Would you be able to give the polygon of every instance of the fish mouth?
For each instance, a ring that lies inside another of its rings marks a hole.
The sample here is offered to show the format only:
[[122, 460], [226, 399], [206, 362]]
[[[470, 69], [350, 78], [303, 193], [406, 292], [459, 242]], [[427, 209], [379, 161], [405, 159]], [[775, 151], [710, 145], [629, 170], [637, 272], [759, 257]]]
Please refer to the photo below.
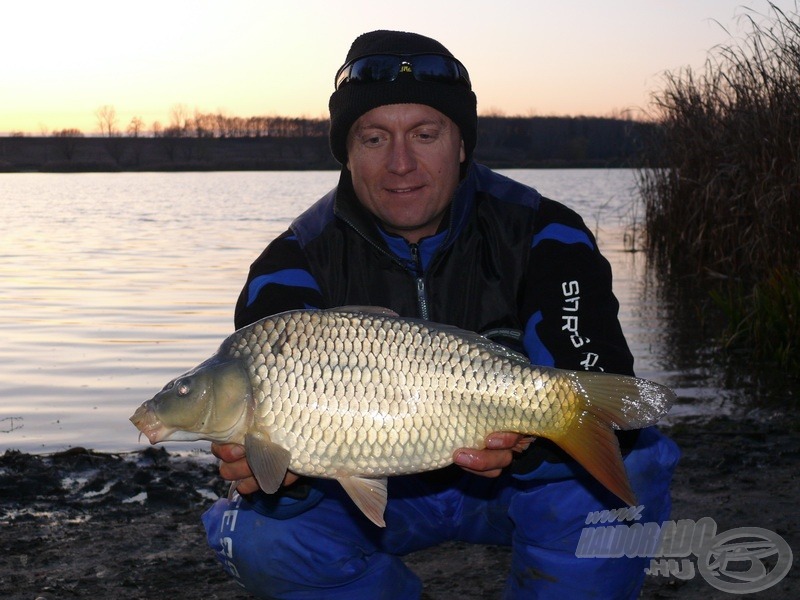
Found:
[[152, 408], [146, 403], [137, 409], [129, 419], [140, 432], [140, 439], [142, 434], [146, 436], [151, 444], [155, 444], [165, 439], [169, 435], [170, 430], [164, 426]]

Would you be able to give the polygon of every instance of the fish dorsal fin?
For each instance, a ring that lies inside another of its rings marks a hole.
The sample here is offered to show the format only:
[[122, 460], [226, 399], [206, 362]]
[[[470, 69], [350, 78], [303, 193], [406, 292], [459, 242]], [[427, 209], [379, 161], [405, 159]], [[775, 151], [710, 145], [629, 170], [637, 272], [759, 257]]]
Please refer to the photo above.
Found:
[[360, 313], [390, 317], [399, 317], [399, 314], [387, 308], [378, 306], [358, 305], [349, 305], [330, 309], [328, 310], [331, 312], [351, 312]]
[[522, 366], [531, 366], [530, 359], [522, 353], [513, 350], [499, 343], [495, 342], [481, 334], [476, 332], [463, 329], [453, 325], [425, 321], [421, 319], [410, 318], [405, 320], [422, 324], [432, 332], [440, 332], [461, 338], [463, 341], [489, 352], [503, 357]]
[[387, 501], [387, 478], [374, 479], [351, 476], [342, 476], [337, 479], [346, 492], [361, 511], [374, 523], [380, 527], [385, 527], [385, 522], [383, 516]]
[[276, 492], [280, 487], [283, 481], [290, 462], [291, 456], [290, 452], [281, 446], [270, 441], [267, 435], [257, 433], [250, 433], [245, 436], [245, 446], [247, 461], [261, 489], [265, 492], [271, 494]]

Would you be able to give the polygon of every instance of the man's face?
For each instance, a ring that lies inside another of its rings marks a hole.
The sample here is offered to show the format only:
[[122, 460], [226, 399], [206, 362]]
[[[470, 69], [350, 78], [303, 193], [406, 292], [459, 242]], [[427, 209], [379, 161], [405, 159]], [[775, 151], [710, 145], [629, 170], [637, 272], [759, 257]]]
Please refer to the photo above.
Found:
[[351, 127], [347, 141], [348, 158], [347, 167], [350, 171], [355, 191], [361, 203], [381, 221], [387, 231], [400, 235], [412, 243], [435, 233], [458, 185], [460, 164], [465, 160], [465, 152], [459, 129], [450, 119], [432, 107], [419, 104], [395, 104], [378, 107], [362, 115]]

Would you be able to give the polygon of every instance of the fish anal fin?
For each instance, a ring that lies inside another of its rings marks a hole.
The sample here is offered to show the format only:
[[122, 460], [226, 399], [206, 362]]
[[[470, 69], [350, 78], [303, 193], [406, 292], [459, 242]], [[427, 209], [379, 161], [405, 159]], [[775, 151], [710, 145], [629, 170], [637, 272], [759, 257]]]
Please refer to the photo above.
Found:
[[359, 509], [374, 523], [380, 527], [385, 527], [384, 514], [387, 501], [387, 478], [375, 479], [352, 476], [340, 476], [337, 480]]
[[266, 435], [257, 433], [250, 433], [245, 436], [245, 446], [247, 461], [261, 489], [265, 492], [271, 494], [276, 492], [280, 487], [283, 481], [290, 462], [291, 456], [290, 452], [281, 446], [271, 441]]
[[602, 422], [596, 415], [586, 412], [574, 419], [562, 436], [548, 436], [609, 490], [630, 506], [635, 506], [637, 502], [626, 473], [617, 438], [609, 424]]

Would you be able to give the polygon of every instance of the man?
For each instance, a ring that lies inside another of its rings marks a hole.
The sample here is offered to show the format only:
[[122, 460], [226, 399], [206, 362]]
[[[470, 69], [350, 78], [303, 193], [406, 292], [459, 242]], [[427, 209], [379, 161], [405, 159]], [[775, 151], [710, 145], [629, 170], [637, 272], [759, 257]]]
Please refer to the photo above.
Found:
[[[617, 319], [618, 304], [612, 293], [610, 268], [580, 217], [565, 207], [472, 161], [477, 129], [476, 99], [466, 70], [441, 43], [412, 33], [377, 31], [359, 36], [351, 46], [330, 99], [332, 153], [343, 166], [338, 186], [299, 217], [254, 263], [236, 308], [236, 327], [288, 309], [358, 305], [385, 306], [404, 316], [419, 317], [476, 331], [525, 352], [534, 364], [632, 374], [632, 359]], [[507, 597], [636, 597], [643, 580], [647, 558], [576, 558], [579, 537], [589, 512], [621, 507], [619, 501], [550, 443], [539, 439], [529, 447], [521, 435], [498, 432], [487, 437], [485, 449], [455, 449], [453, 467], [419, 475], [390, 478], [385, 530], [375, 527], [360, 514], [335, 481], [300, 479], [289, 472], [278, 494], [260, 493], [239, 445], [214, 445], [223, 478], [238, 481], [239, 497], [219, 500], [204, 516], [209, 541], [230, 574], [255, 595], [267, 598], [419, 598], [422, 584], [398, 557], [448, 540], [513, 545], [513, 559], [506, 589]], [[652, 428], [619, 436], [627, 470], [642, 508], [640, 522], [663, 521], [670, 514], [669, 483], [678, 454], [674, 444]]]

